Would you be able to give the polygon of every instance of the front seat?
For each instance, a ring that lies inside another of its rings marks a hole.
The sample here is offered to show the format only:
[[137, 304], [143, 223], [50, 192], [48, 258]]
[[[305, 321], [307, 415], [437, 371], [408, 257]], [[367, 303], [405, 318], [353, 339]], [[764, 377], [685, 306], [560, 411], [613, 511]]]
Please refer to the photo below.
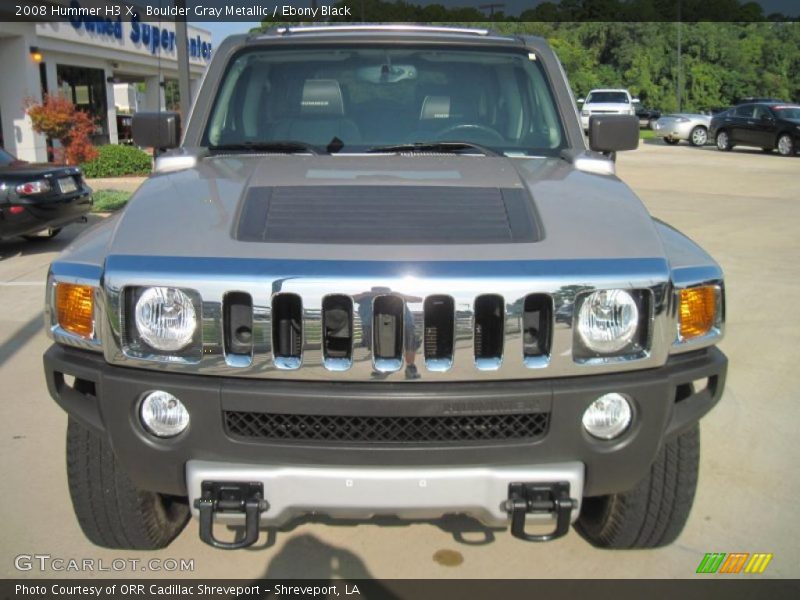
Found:
[[361, 135], [357, 126], [353, 121], [345, 116], [343, 95], [338, 81], [329, 79], [308, 79], [304, 83], [298, 115], [272, 124], [269, 133], [269, 139], [300, 141], [322, 146], [326, 146], [335, 138], [339, 138], [345, 145], [358, 144], [361, 140]]

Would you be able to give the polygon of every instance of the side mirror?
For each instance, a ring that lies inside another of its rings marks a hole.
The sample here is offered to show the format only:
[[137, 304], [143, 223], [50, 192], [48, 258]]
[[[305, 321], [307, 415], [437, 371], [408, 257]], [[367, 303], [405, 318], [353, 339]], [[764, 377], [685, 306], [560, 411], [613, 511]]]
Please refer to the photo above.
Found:
[[585, 99], [583, 98], [579, 98], [577, 101], [578, 104], [583, 104], [585, 101]]
[[133, 115], [132, 124], [132, 136], [136, 145], [142, 147], [151, 147], [157, 150], [163, 150], [175, 148], [179, 145], [181, 132], [180, 115], [176, 112], [138, 112]]
[[638, 98], [632, 98], [631, 102], [634, 104], [638, 104], [640, 103], [640, 99]]
[[590, 117], [589, 124], [589, 144], [592, 151], [607, 153], [637, 149], [639, 144], [639, 119], [634, 115], [615, 115], [595, 114]]

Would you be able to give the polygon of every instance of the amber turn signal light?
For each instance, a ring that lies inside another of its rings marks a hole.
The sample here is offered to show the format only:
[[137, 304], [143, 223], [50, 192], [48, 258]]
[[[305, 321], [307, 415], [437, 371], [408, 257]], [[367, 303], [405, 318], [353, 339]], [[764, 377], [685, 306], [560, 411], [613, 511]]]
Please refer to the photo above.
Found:
[[702, 336], [708, 334], [715, 324], [717, 315], [717, 289], [712, 286], [706, 286], [680, 290], [680, 315], [679, 331], [681, 339], [686, 340]]
[[92, 338], [94, 327], [93, 318], [94, 290], [92, 286], [79, 285], [64, 283], [56, 283], [56, 312], [59, 326], [66, 331], [87, 339]]

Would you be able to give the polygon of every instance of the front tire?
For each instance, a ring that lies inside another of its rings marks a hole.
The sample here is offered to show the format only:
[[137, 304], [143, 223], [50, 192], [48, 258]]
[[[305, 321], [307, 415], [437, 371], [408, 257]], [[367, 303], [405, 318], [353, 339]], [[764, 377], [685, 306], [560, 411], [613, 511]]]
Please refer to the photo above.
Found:
[[707, 129], [703, 126], [697, 126], [693, 128], [690, 134], [690, 141], [693, 146], [700, 147], [705, 146], [708, 140], [708, 136]]
[[189, 508], [185, 498], [178, 498], [136, 488], [127, 475], [120, 467], [108, 443], [103, 437], [70, 418], [67, 431], [67, 471], [69, 488], [75, 514], [85, 536], [94, 544], [105, 548], [143, 550], [152, 550], [164, 548], [181, 532], [189, 518]]
[[781, 135], [778, 139], [777, 147], [778, 151], [781, 156], [793, 156], [795, 153], [795, 146], [794, 141], [791, 135], [786, 133]]
[[717, 133], [716, 139], [716, 143], [718, 150], [723, 151], [730, 151], [733, 147], [730, 142], [729, 134], [725, 131], [721, 131]]
[[597, 497], [585, 498], [579, 519], [576, 524], [577, 531], [594, 546], [617, 549], [652, 548], [664, 546], [673, 542], [682, 531], [690, 513], [696, 489], [699, 464], [699, 426], [696, 422], [692, 427], [664, 444], [651, 467], [649, 474], [632, 489], [626, 492]]

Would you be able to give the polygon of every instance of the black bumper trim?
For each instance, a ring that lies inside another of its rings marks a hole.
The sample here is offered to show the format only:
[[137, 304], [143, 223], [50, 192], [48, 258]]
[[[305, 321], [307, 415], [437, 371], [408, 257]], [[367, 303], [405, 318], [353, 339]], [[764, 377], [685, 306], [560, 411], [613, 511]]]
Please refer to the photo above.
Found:
[[[666, 436], [675, 434], [699, 419], [718, 401], [723, 392], [728, 359], [716, 347], [673, 357], [662, 368], [616, 374], [541, 380], [469, 383], [368, 383], [298, 382], [236, 379], [140, 370], [108, 365], [100, 354], [54, 345], [45, 353], [44, 362], [49, 391], [58, 404], [75, 419], [107, 435], [118, 459], [139, 487], [174, 494], [185, 495], [185, 464], [189, 459], [272, 465], [458, 466], [507, 465], [580, 461], [586, 465], [585, 495], [598, 495], [629, 489], [645, 475]], [[223, 411], [240, 410], [293, 414], [368, 415], [459, 415], [539, 411], [550, 413], [549, 430], [541, 439], [485, 443], [375, 445], [322, 441], [275, 441], [234, 439], [225, 432]], [[161, 388], [177, 396], [188, 408], [192, 420], [187, 430], [172, 440], [158, 440], [144, 432], [136, 413], [143, 393]], [[633, 397], [634, 421], [628, 431], [616, 440], [605, 442], [591, 438], [579, 425], [584, 409], [599, 395], [614, 391]], [[694, 393], [691, 382], [708, 377], [708, 387]], [[65, 375], [76, 377], [74, 385], [67, 385]]]

